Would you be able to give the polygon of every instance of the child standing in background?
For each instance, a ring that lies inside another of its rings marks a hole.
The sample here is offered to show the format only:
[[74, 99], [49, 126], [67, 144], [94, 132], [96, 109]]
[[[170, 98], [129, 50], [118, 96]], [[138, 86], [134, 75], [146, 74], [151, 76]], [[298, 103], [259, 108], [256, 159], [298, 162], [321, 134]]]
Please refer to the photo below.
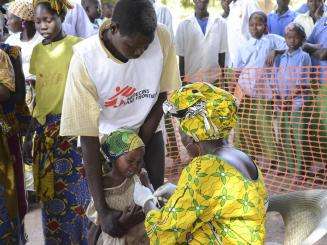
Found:
[[276, 34], [284, 37], [285, 31], [286, 26], [294, 20], [296, 16], [296, 12], [293, 11], [289, 9], [289, 6], [290, 0], [277, 0], [277, 4], [278, 4], [277, 10], [276, 10], [272, 12], [268, 15], [268, 27], [269, 33]]
[[112, 17], [113, 11], [116, 1], [117, 0], [102, 0], [101, 3], [101, 12], [102, 18], [106, 19], [110, 19]]
[[80, 41], [79, 37], [68, 36], [63, 32], [62, 22], [66, 8], [71, 8], [70, 4], [64, 0], [35, 0], [35, 25], [38, 32], [43, 36], [44, 40], [33, 49], [30, 67], [30, 73], [36, 76], [35, 97], [36, 97], [31, 128], [35, 130], [33, 153], [33, 166], [35, 186], [38, 197], [42, 202], [42, 219], [45, 244], [87, 244], [87, 231], [89, 222], [85, 214], [86, 209], [90, 199], [87, 182], [84, 173], [81, 154], [77, 150], [76, 139], [69, 137], [59, 137], [59, 131], [63, 99], [66, 83], [66, 79], [71, 58], [73, 54], [72, 46]]
[[101, 17], [101, 13], [100, 4], [99, 0], [82, 0], [81, 3], [81, 4], [83, 7], [88, 16], [90, 21], [92, 24], [94, 29], [97, 30], [99, 29], [101, 23], [100, 22], [99, 18]]
[[[292, 23], [285, 28], [285, 38], [288, 49], [285, 53], [277, 58], [275, 64], [277, 70], [276, 85], [274, 86], [276, 95], [275, 104], [280, 103], [275, 107], [277, 115], [281, 115], [281, 136], [279, 140], [285, 141], [281, 144], [286, 148], [282, 150], [286, 155], [285, 163], [288, 163], [288, 168], [293, 172], [300, 173], [300, 170], [303, 170], [302, 162], [302, 155], [305, 153], [302, 148], [306, 124], [304, 120], [307, 120], [303, 113], [303, 107], [306, 100], [306, 96], [310, 87], [309, 82], [309, 72], [311, 64], [311, 60], [310, 55], [302, 50], [302, 46], [306, 39], [306, 35], [304, 29], [300, 24]], [[292, 162], [293, 158], [297, 162]]]
[[[238, 52], [236, 60], [236, 67], [240, 69], [240, 73], [238, 82], [244, 95], [243, 101], [239, 113], [244, 114], [241, 118], [240, 136], [239, 140], [243, 147], [249, 147], [249, 151], [259, 159], [258, 161], [267, 162], [267, 159], [274, 159], [277, 153], [274, 133], [273, 118], [273, 108], [272, 93], [269, 82], [272, 73], [266, 66], [266, 60], [269, 53], [273, 50], [285, 50], [286, 46], [284, 38], [274, 34], [268, 34], [267, 17], [265, 13], [261, 12], [255, 12], [250, 16], [249, 23], [249, 29], [252, 37], [244, 44], [240, 46]], [[251, 132], [250, 139], [246, 137]]]
[[255, 1], [251, 0], [232, 0], [229, 5], [229, 14], [226, 19], [228, 36], [229, 58], [229, 67], [235, 67], [236, 58], [238, 47], [246, 42], [250, 38], [249, 27], [249, 18], [252, 13], [259, 10], [259, 8]]

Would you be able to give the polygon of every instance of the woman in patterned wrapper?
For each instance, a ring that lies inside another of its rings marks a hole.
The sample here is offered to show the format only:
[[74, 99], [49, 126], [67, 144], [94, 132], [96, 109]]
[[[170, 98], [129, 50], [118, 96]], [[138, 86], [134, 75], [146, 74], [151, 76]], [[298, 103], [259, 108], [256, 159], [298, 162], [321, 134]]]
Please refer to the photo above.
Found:
[[[25, 242], [23, 225], [23, 221], [27, 208], [27, 204], [25, 196], [23, 170], [20, 139], [21, 133], [20, 124], [18, 119], [17, 108], [25, 99], [25, 92], [24, 77], [20, 60], [20, 52], [19, 48], [0, 43], [0, 244], [20, 244]], [[0, 12], [0, 24], [4, 18]], [[0, 40], [2, 34], [0, 32]]]
[[[206, 83], [194, 83], [183, 87], [173, 93], [169, 99], [164, 105], [164, 111], [179, 119], [183, 143], [193, 159], [183, 171], [176, 187], [169, 183], [161, 187], [152, 195], [149, 189], [141, 185], [137, 185], [134, 192], [134, 202], [143, 207], [146, 214], [145, 227], [151, 244], [263, 244], [265, 237], [265, 220], [266, 212], [265, 207], [267, 195], [262, 176], [258, 168], [249, 156], [227, 144], [226, 140], [231, 130], [237, 123], [237, 109], [235, 98], [227, 92]], [[154, 197], [162, 197], [169, 198], [166, 204], [159, 211], [155, 205]]]

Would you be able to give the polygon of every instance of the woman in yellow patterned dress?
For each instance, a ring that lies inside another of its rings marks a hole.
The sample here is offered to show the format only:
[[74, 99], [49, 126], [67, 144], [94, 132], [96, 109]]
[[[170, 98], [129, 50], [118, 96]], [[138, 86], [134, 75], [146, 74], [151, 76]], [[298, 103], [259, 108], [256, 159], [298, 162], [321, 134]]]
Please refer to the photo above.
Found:
[[155, 192], [154, 196], [170, 196], [167, 202], [159, 211], [156, 207], [149, 190], [142, 186], [142, 190], [138, 190], [134, 194], [135, 203], [142, 206], [147, 214], [145, 223], [147, 234], [152, 244], [239, 244], [263, 244], [265, 236], [265, 221], [266, 211], [265, 207], [267, 195], [262, 176], [258, 168], [246, 154], [228, 145], [226, 140], [231, 130], [237, 124], [237, 108], [234, 97], [227, 92], [205, 83], [194, 83], [183, 87], [173, 93], [169, 100], [164, 104], [164, 110], [179, 119], [183, 143], [193, 159], [183, 171], [179, 180], [177, 187], [171, 184], [167, 184], [161, 187]]

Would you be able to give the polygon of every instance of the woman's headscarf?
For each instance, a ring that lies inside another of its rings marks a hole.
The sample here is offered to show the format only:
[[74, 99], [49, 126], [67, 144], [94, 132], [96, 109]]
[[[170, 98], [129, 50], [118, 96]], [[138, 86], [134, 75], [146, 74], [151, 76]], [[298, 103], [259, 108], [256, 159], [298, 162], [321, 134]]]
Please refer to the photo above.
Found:
[[101, 149], [107, 161], [111, 162], [112, 163], [125, 153], [126, 153], [145, 146], [138, 134], [131, 130], [125, 129], [120, 129], [113, 132], [109, 135], [101, 146]]
[[237, 120], [237, 107], [236, 100], [233, 95], [226, 91], [218, 88], [210, 84], [197, 82], [192, 84], [187, 85], [173, 92], [169, 99], [164, 104], [164, 111], [179, 119], [182, 131], [191, 137], [196, 141], [210, 140], [227, 138], [232, 128], [236, 126]]
[[15, 0], [9, 4], [8, 11], [23, 20], [28, 21], [33, 21], [34, 19], [34, 8], [33, 3], [26, 0]]
[[67, 9], [72, 9], [73, 7], [73, 5], [67, 0], [33, 0], [34, 9], [38, 4], [42, 3], [46, 3], [50, 4], [51, 8], [59, 15], [60, 15]]

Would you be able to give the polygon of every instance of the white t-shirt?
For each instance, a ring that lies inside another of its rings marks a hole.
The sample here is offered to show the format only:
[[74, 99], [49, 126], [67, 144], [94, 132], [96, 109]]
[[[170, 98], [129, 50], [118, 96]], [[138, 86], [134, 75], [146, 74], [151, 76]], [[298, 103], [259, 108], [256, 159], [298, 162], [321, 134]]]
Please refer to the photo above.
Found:
[[[74, 54], [79, 56], [83, 61], [89, 76], [96, 88], [98, 96], [98, 103], [100, 107], [99, 130], [100, 134], [106, 135], [120, 128], [128, 128], [138, 131], [158, 98], [160, 90], [160, 82], [163, 66], [163, 55], [158, 36], [156, 35], [154, 40], [149, 47], [139, 59], [131, 59], [126, 63], [117, 62], [113, 59], [109, 59], [107, 54], [102, 45], [98, 36], [94, 36], [81, 42], [74, 46]], [[143, 69], [146, 67], [151, 67], [151, 69]]]
[[154, 8], [156, 12], [157, 20], [160, 23], [166, 26], [171, 35], [172, 39], [174, 36], [172, 21], [172, 15], [169, 9], [164, 5], [160, 3], [156, 2], [154, 2]]
[[[195, 16], [194, 15], [181, 22], [177, 30], [175, 41], [177, 55], [184, 57], [185, 67], [185, 75], [191, 76], [199, 72], [205, 72], [211, 69], [219, 67], [218, 60], [218, 53], [228, 53], [227, 32], [227, 27], [223, 18], [219, 16], [217, 17], [209, 16], [205, 34], [204, 35]], [[211, 78], [207, 80], [216, 80]]]
[[228, 18], [226, 19], [227, 25], [228, 36], [229, 58], [229, 63], [228, 61], [230, 67], [235, 67], [236, 57], [237, 51], [239, 46], [243, 44], [250, 38], [249, 27], [248, 28], [249, 22], [249, 18], [252, 13], [256, 11], [261, 11], [255, 1], [251, 0], [237, 0], [236, 2], [232, 1], [229, 6], [230, 8], [230, 12]]
[[6, 43], [12, 46], [17, 46], [21, 48], [22, 63], [25, 79], [31, 79], [35, 76], [29, 73], [30, 61], [33, 49], [36, 45], [42, 42], [43, 38], [37, 31], [36, 33], [32, 39], [26, 42], [21, 41], [20, 38], [21, 33], [15, 33], [9, 36], [5, 42]]
[[96, 29], [94, 29], [93, 25], [90, 21], [84, 9], [79, 3], [75, 3], [73, 6], [74, 8], [68, 10], [63, 23], [62, 22], [62, 27], [64, 31], [67, 35], [70, 35], [85, 38], [89, 37], [96, 34], [99, 31]]

